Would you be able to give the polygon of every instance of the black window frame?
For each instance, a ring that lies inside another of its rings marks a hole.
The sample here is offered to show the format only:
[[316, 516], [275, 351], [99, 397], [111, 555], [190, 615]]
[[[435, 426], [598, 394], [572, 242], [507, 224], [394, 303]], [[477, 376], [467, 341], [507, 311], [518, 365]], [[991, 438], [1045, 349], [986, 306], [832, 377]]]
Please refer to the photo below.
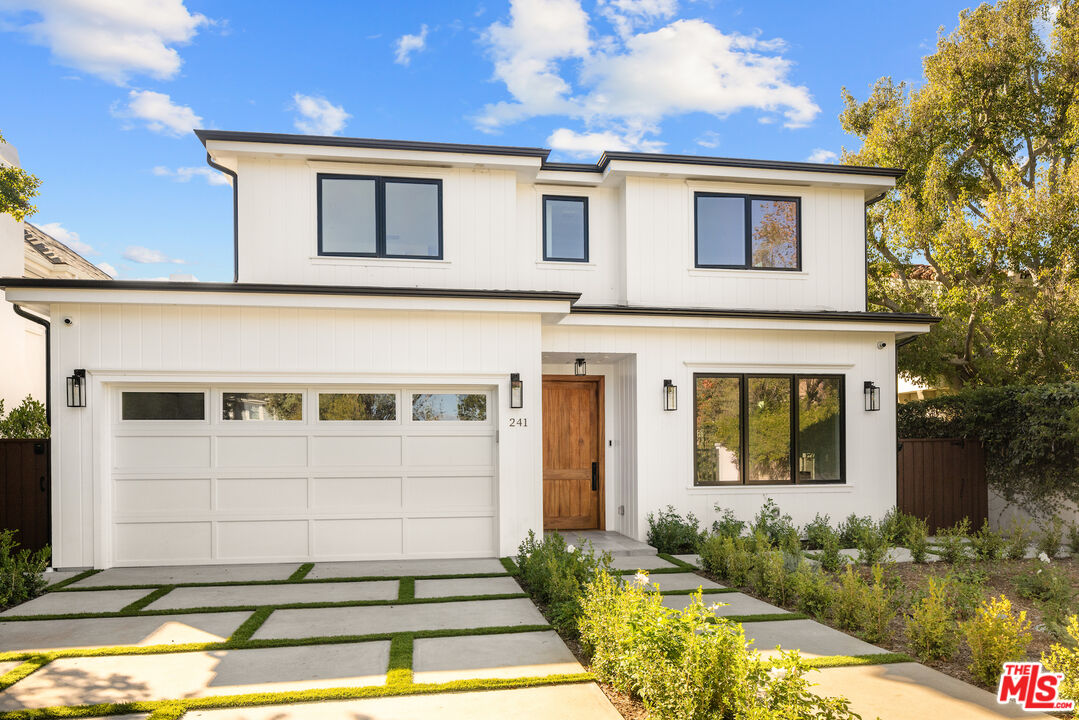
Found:
[[[443, 180], [433, 178], [410, 178], [332, 173], [318, 173], [316, 177], [317, 193], [316, 201], [317, 225], [317, 252], [319, 256], [336, 257], [357, 257], [399, 259], [444, 260], [443, 203]], [[375, 181], [375, 252], [331, 252], [323, 249], [323, 180], [348, 180]], [[437, 186], [437, 205], [438, 251], [437, 255], [416, 255], [390, 254], [386, 252], [386, 198], [385, 187], [387, 182], [407, 184], [431, 184]]]
[[[801, 272], [802, 268], [802, 233], [801, 198], [796, 196], [762, 195], [695, 191], [693, 200], [694, 232], [694, 258], [695, 268], [710, 269], [733, 269], [759, 271]], [[745, 262], [741, 264], [704, 264], [700, 263], [699, 230], [699, 199], [703, 197], [736, 198], [744, 200], [744, 242]], [[752, 210], [751, 205], [754, 200], [795, 202], [796, 212], [796, 243], [797, 259], [795, 268], [754, 266], [752, 262]]]
[[[544, 262], [571, 262], [588, 263], [590, 258], [589, 235], [589, 205], [587, 196], [543, 195], [541, 207], [542, 221], [542, 254]], [[547, 215], [546, 208], [549, 200], [559, 201], [580, 202], [583, 208], [583, 225], [584, 233], [583, 242], [584, 258], [567, 258], [548, 255], [547, 236]]]
[[[845, 485], [847, 481], [846, 448], [846, 375], [833, 373], [694, 373], [692, 385], [693, 399], [692, 466], [693, 488], [712, 488], [803, 485]], [[740, 481], [736, 483], [697, 484], [697, 429], [698, 407], [697, 378], [739, 378], [739, 411], [740, 415], [739, 438]], [[747, 482], [746, 452], [748, 445], [748, 417], [749, 413], [748, 378], [789, 378], [791, 395], [790, 410], [790, 482]], [[797, 391], [798, 381], [804, 378], [830, 378], [839, 380], [839, 479], [798, 480], [799, 438]]]

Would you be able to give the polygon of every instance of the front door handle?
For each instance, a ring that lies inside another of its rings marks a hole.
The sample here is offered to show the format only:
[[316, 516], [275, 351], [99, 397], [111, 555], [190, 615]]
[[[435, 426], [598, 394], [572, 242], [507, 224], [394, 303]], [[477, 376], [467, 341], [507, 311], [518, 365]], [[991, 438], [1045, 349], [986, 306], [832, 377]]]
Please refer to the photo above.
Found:
[[598, 462], [593, 462], [591, 466], [591, 489], [593, 492], [598, 491]]
[[46, 480], [45, 476], [40, 476], [39, 481], [40, 492], [46, 492]]

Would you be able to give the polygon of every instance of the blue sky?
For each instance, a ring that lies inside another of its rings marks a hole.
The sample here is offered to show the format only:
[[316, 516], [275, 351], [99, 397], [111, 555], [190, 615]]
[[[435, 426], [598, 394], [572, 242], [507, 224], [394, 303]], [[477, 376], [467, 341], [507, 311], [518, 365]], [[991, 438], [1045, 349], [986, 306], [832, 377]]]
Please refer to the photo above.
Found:
[[335, 134], [349, 136], [553, 147], [555, 159], [594, 161], [604, 148], [792, 160], [829, 160], [853, 142], [838, 126], [843, 85], [862, 98], [878, 76], [917, 81], [940, 26], [951, 29], [965, 3], [920, 0], [901, 3], [642, 0], [478, 0], [463, 2], [203, 2], [191, 0], [0, 0], [0, 50], [6, 83], [0, 102], [0, 132], [19, 149], [23, 165], [43, 180], [35, 222], [123, 279], [158, 278], [184, 272], [205, 281], [232, 279], [231, 191], [209, 167], [191, 128]]

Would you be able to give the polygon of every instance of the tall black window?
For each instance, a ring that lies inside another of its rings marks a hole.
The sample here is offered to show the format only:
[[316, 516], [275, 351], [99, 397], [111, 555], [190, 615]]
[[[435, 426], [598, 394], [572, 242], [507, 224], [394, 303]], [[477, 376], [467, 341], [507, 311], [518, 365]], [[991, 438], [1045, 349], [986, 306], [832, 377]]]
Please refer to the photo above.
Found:
[[557, 261], [588, 262], [588, 209], [587, 198], [568, 196], [543, 196], [543, 208], [544, 260]]
[[442, 259], [442, 184], [440, 180], [404, 178], [363, 177], [350, 175], [318, 174], [318, 251], [320, 255]]
[[721, 375], [699, 374], [694, 376], [695, 486], [844, 482], [844, 444], [843, 375]]
[[799, 270], [801, 266], [800, 202], [798, 198], [770, 197], [697, 192], [695, 196], [695, 263], [697, 267], [772, 270]]

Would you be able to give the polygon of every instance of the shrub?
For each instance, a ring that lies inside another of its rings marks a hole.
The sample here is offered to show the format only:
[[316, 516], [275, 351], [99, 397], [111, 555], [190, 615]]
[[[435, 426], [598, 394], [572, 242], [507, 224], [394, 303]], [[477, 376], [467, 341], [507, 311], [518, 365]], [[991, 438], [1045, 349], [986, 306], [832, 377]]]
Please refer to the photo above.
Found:
[[1041, 532], [1037, 534], [1035, 541], [1036, 549], [1039, 554], [1043, 553], [1051, 559], [1056, 557], [1060, 551], [1064, 529], [1064, 524], [1062, 519], [1058, 516], [1054, 516], [1041, 528]]
[[924, 520], [908, 516], [910, 519], [905, 530], [903, 541], [903, 545], [910, 550], [913, 562], [921, 564], [927, 562], [927, 556], [929, 548], [928, 541], [928, 523]]
[[818, 512], [813, 521], [809, 523], [805, 526], [806, 544], [807, 549], [814, 550], [819, 550], [823, 548], [824, 543], [829, 536], [834, 536], [835, 532], [830, 525], [830, 515], [821, 516]]
[[969, 669], [977, 680], [985, 685], [995, 685], [1001, 673], [1003, 663], [1024, 659], [1031, 637], [1025, 611], [1014, 613], [1008, 598], [1002, 595], [998, 598], [991, 598], [981, 603], [973, 618], [960, 624], [961, 630], [972, 652], [972, 660]]
[[25, 548], [20, 549], [15, 537], [16, 530], [0, 530], [0, 610], [29, 600], [41, 594], [47, 584], [41, 575], [48, 566], [50, 552], [47, 547], [35, 552]]
[[699, 548], [699, 554], [702, 567], [719, 578], [724, 580], [728, 579], [728, 565], [731, 555], [735, 549], [735, 538], [725, 535], [717, 535], [708, 536], [701, 544]]
[[713, 522], [712, 528], [714, 535], [726, 536], [734, 538], [740, 537], [744, 532], [746, 523], [738, 519], [734, 513], [730, 508], [722, 509], [718, 504], [714, 507], [717, 512], [721, 512], [720, 518]]
[[1071, 641], [1066, 644], [1055, 643], [1050, 647], [1049, 652], [1042, 654], [1042, 663], [1048, 671], [1064, 674], [1064, 679], [1058, 687], [1059, 696], [1063, 698], [1079, 700], [1079, 616], [1073, 615], [1068, 618], [1066, 628], [1066, 637]]
[[840, 551], [840, 541], [838, 535], [833, 532], [825, 537], [821, 551], [818, 553], [817, 558], [822, 568], [830, 572], [837, 572], [847, 564], [847, 558]]
[[937, 535], [938, 541], [937, 553], [942, 561], [954, 564], [969, 559], [967, 543], [970, 526], [969, 518], [965, 517], [952, 527], [939, 530]]
[[559, 533], [549, 533], [539, 541], [531, 530], [525, 541], [520, 545], [516, 561], [520, 571], [520, 577], [532, 595], [546, 607], [552, 623], [559, 630], [575, 632], [581, 611], [581, 596], [585, 585], [600, 570], [608, 569], [610, 564], [609, 552], [596, 557], [591, 547], [579, 549], [567, 544]]
[[858, 550], [858, 562], [864, 565], [876, 565], [886, 560], [891, 548], [890, 538], [886, 533], [884, 527], [879, 525], [871, 525], [860, 529], [856, 542]]
[[867, 516], [858, 516], [852, 513], [848, 518], [839, 525], [838, 530], [839, 539], [843, 548], [852, 548], [856, 547], [858, 538], [864, 529], [871, 528], [874, 524], [871, 517]]
[[962, 569], [952, 569], [943, 579], [946, 590], [951, 599], [951, 603], [958, 617], [964, 620], [972, 617], [976, 609], [985, 596], [985, 587], [989, 576], [981, 569], [970, 567]]
[[1068, 528], [1068, 535], [1067, 544], [1069, 552], [1073, 557], [1079, 557], [1079, 524], [1071, 523]]
[[893, 545], [907, 547], [912, 537], [912, 532], [916, 533], [919, 527], [925, 526], [927, 531], [926, 521], [913, 515], [905, 513], [894, 507], [885, 514], [879, 524], [880, 528]]
[[988, 520], [983, 520], [983, 525], [978, 531], [971, 535], [971, 548], [976, 559], [989, 562], [997, 561], [1003, 556], [1007, 543], [1003, 535], [993, 530], [990, 526]]
[[771, 544], [787, 548], [791, 548], [791, 538], [793, 537], [795, 545], [800, 546], [800, 537], [790, 515], [781, 513], [780, 509], [772, 498], [767, 498], [755, 517], [750, 529], [755, 534], [762, 534], [766, 536]]
[[0, 399], [0, 438], [17, 439], [44, 439], [50, 437], [50, 428], [46, 420], [47, 416], [45, 406], [28, 395], [19, 406], [13, 409], [4, 417], [3, 401]]
[[1007, 543], [1005, 553], [1007, 558], [1013, 560], [1021, 560], [1025, 558], [1028, 549], [1031, 542], [1031, 535], [1029, 524], [1026, 520], [1018, 520], [1013, 522], [1009, 530], [1005, 535]]
[[691, 513], [687, 513], [684, 519], [676, 512], [673, 506], [669, 506], [664, 510], [659, 510], [658, 515], [651, 513], [647, 516], [649, 527], [647, 542], [660, 552], [669, 554], [694, 553], [703, 537], [703, 533], [699, 530], [699, 520]]
[[1066, 617], [1072, 610], [1075, 593], [1072, 589], [1070, 579], [1066, 572], [1050, 563], [1038, 563], [1039, 567], [1033, 569], [1017, 577], [1016, 582], [1017, 591], [1020, 596], [1035, 601], [1042, 611], [1047, 629], [1056, 634], [1060, 632]]
[[796, 607], [801, 612], [809, 614], [819, 619], [824, 619], [829, 615], [835, 601], [836, 589], [827, 574], [807, 564], [803, 563], [793, 575], [793, 582], [796, 598]]
[[885, 584], [882, 569], [879, 565], [874, 565], [871, 571], [873, 582], [864, 586], [860, 611], [857, 615], [857, 623], [861, 636], [869, 642], [879, 642], [888, 636], [888, 628], [898, 611], [898, 604], [896, 600], [896, 592]]
[[[842, 720], [852, 717], [845, 700], [820, 699], [810, 693], [804, 677], [806, 669], [796, 653], [787, 653], [777, 661], [765, 660], [748, 649], [742, 625], [715, 618], [712, 611], [704, 606], [699, 592], [694, 595], [688, 607], [681, 611], [664, 608], [659, 595], [646, 592], [638, 585], [622, 586], [607, 573], [601, 571], [587, 587], [580, 624], [582, 645], [592, 656], [592, 668], [596, 675], [621, 690], [640, 698], [650, 717], [659, 720], [712, 720], [716, 718], [831, 718]], [[769, 673], [775, 664], [780, 672]]]
[[755, 585], [756, 589], [767, 598], [781, 605], [786, 605], [793, 600], [795, 589], [795, 583], [794, 572], [802, 562], [800, 557], [790, 555], [781, 550], [764, 550], [758, 553], [753, 561], [759, 579]]
[[862, 600], [865, 593], [865, 585], [860, 576], [854, 573], [848, 564], [844, 573], [840, 575], [840, 580], [833, 604], [833, 617], [836, 623], [843, 629], [854, 630], [858, 629]]
[[905, 628], [908, 641], [918, 656], [924, 660], [936, 659], [947, 660], [953, 655], [957, 647], [958, 637], [955, 613], [952, 608], [947, 586], [944, 582], [930, 578], [925, 594], [913, 605]]

